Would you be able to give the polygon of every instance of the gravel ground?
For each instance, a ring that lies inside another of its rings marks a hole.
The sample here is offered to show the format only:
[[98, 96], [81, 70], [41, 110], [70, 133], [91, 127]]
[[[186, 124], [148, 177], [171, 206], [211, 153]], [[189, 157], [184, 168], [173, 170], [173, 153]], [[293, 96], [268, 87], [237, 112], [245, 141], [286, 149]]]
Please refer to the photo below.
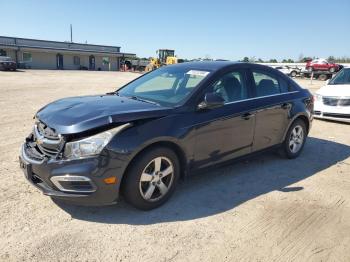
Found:
[[[260, 156], [240, 163], [228, 165], [190, 178], [181, 184], [171, 200], [161, 208], [148, 212], [137, 211], [123, 202], [115, 206], [101, 207], [78, 207], [56, 202], [45, 196], [26, 182], [18, 165], [18, 153], [21, 143], [32, 127], [34, 113], [45, 104], [56, 99], [69, 96], [102, 93], [112, 90], [137, 76], [133, 73], [61, 71], [41, 71], [30, 70], [19, 72], [0, 72], [1, 107], [0, 134], [3, 139], [0, 143], [0, 261], [30, 260], [35, 261], [112, 261], [310, 261], [350, 261], [350, 125], [315, 120], [306, 146], [300, 158], [293, 160], [286, 160], [273, 153]], [[297, 80], [305, 87], [317, 88], [323, 84], [315, 80], [311, 87], [309, 80]]]

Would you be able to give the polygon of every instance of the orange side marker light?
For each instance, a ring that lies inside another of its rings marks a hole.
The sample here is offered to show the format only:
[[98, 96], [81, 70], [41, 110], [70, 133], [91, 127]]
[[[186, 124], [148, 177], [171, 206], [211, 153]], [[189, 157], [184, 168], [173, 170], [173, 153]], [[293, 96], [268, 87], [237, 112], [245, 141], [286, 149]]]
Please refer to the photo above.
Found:
[[105, 177], [104, 182], [107, 184], [116, 184], [117, 182], [117, 178], [114, 176], [106, 178]]

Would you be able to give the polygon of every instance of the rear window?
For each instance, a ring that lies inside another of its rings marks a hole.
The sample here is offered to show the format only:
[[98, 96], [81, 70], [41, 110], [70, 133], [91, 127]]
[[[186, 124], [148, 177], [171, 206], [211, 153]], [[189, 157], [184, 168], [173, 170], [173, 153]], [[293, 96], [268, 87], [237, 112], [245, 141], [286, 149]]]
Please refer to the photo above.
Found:
[[255, 84], [257, 97], [267, 96], [277, 94], [285, 93], [289, 91], [288, 84], [285, 80], [268, 72], [257, 70], [253, 70], [253, 76]]

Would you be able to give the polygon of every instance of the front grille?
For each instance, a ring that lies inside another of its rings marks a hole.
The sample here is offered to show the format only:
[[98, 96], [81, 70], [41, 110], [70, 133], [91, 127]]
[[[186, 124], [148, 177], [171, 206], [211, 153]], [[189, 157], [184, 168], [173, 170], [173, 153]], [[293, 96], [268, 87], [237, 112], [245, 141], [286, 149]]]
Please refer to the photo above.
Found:
[[343, 98], [327, 97], [323, 97], [323, 103], [324, 105], [333, 106], [350, 106], [350, 98]]
[[40, 161], [44, 160], [45, 156], [45, 155], [42, 154], [38, 149], [35, 142], [28, 142], [24, 144], [24, 147], [25, 155], [32, 160], [41, 162]]
[[58, 134], [51, 128], [47, 126], [41, 122], [40, 122], [35, 126], [37, 126], [38, 132], [43, 136], [49, 139], [55, 140], [59, 140], [60, 138]]
[[41, 123], [37, 123], [34, 127], [33, 135], [33, 139], [36, 144], [36, 145], [41, 152], [45, 155], [49, 157], [55, 157], [61, 150], [64, 143], [63, 138], [52, 129], [44, 124], [40, 122]]

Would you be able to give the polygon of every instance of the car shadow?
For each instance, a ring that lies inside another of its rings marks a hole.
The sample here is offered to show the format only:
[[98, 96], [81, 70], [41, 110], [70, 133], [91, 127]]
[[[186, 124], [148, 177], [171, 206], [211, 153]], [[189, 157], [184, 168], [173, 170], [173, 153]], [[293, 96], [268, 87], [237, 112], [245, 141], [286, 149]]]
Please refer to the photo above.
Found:
[[287, 197], [292, 192], [303, 190], [302, 186], [292, 186], [293, 184], [303, 180], [337, 163], [346, 159], [350, 156], [350, 146], [326, 140], [310, 137], [302, 153], [299, 158], [292, 160], [282, 158], [276, 154], [268, 153], [245, 160], [191, 176], [179, 185], [175, 193], [167, 203], [157, 209], [147, 212], [137, 210], [122, 201], [116, 205], [103, 207], [83, 207], [70, 205], [60, 201], [54, 201], [57, 205], [76, 219], [102, 223], [142, 225], [166, 222], [191, 220], [210, 216], [233, 209], [243, 203], [259, 196], [276, 190], [285, 193]]

